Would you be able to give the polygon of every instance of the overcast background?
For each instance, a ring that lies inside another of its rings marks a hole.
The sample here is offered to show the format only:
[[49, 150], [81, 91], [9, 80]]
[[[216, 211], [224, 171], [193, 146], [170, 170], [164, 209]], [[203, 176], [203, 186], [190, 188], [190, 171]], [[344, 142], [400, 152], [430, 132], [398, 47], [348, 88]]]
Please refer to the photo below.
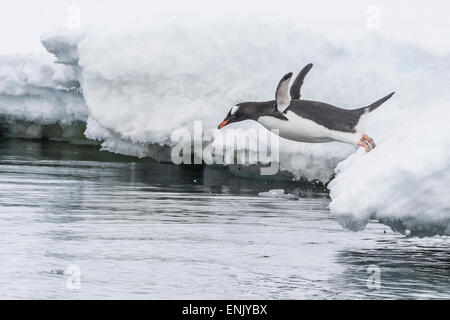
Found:
[[[376, 32], [389, 38], [401, 39], [411, 42], [440, 53], [450, 53], [450, 20], [448, 16], [450, 12], [450, 4], [446, 0], [424, 1], [370, 1], [360, 0], [338, 1], [308, 1], [266, 0], [250, 1], [238, 0], [216, 1], [201, 0], [181, 1], [95, 0], [41, 0], [37, 1], [27, 0], [2, 0], [0, 12], [0, 54], [39, 52], [44, 52], [39, 40], [41, 33], [66, 28], [69, 17], [68, 8], [74, 5], [80, 9], [82, 27], [109, 30], [121, 30], [131, 26], [147, 26], [161, 19], [212, 19], [220, 17], [244, 17], [250, 19], [256, 17], [275, 20], [280, 18], [294, 22], [303, 28], [326, 34], [330, 40], [343, 43], [362, 36], [369, 32]], [[378, 22], [373, 23], [374, 13], [372, 5], [380, 9]]]

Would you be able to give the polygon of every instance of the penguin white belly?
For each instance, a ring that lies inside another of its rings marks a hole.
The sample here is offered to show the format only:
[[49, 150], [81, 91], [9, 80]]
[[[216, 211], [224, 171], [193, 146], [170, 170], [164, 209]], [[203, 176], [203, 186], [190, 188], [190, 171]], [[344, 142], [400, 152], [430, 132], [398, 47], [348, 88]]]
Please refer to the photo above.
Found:
[[270, 130], [275, 129], [279, 129], [278, 133], [280, 137], [295, 141], [313, 143], [319, 143], [335, 141], [339, 141], [354, 144], [360, 140], [359, 126], [358, 124], [356, 132], [354, 133], [331, 130], [311, 120], [299, 116], [292, 111], [288, 111], [285, 115], [288, 120], [283, 120], [269, 116], [262, 116], [257, 121]]

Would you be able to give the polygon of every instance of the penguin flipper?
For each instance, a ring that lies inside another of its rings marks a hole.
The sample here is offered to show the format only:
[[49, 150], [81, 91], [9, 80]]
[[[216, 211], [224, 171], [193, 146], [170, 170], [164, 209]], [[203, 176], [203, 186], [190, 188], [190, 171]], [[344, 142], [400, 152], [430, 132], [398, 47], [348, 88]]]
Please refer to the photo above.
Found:
[[291, 99], [288, 93], [289, 89], [289, 83], [293, 73], [291, 72], [287, 74], [283, 76], [283, 77], [280, 81], [277, 87], [276, 92], [275, 98], [277, 106], [276, 107], [278, 108], [282, 106], [285, 106], [289, 104]]
[[303, 84], [304, 80], [304, 79], [313, 66], [312, 62], [311, 64], [306, 65], [300, 72], [294, 81], [290, 89], [290, 95], [292, 99], [300, 99], [301, 95], [301, 88]]

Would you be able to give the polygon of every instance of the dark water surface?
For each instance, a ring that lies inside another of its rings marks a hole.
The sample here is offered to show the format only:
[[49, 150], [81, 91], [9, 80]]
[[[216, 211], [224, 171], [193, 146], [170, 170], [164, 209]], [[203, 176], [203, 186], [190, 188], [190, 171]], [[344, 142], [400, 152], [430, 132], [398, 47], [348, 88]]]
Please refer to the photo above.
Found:
[[[284, 182], [272, 183], [235, 177], [222, 168], [180, 167], [100, 152], [95, 146], [76, 146], [64, 143], [2, 139], [0, 145], [0, 298], [76, 298], [132, 298], [143, 299], [174, 298], [227, 299], [250, 298], [286, 299], [409, 298], [450, 298], [450, 242], [448, 237], [410, 238], [394, 233], [385, 226], [372, 221], [363, 232], [355, 233], [343, 230], [327, 209], [329, 202], [327, 194], [303, 185]], [[258, 197], [259, 192], [280, 188], [299, 196], [294, 200]], [[369, 265], [380, 270], [380, 289], [367, 283]], [[74, 270], [81, 272], [80, 278], [73, 277]]]

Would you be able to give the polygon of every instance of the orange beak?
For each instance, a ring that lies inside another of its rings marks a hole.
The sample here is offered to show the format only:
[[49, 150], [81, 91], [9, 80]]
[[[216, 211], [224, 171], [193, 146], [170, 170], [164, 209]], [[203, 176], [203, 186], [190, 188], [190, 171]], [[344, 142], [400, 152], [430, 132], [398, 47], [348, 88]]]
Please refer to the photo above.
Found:
[[217, 127], [220, 129], [227, 125], [227, 124], [229, 121], [230, 120], [225, 120]]

